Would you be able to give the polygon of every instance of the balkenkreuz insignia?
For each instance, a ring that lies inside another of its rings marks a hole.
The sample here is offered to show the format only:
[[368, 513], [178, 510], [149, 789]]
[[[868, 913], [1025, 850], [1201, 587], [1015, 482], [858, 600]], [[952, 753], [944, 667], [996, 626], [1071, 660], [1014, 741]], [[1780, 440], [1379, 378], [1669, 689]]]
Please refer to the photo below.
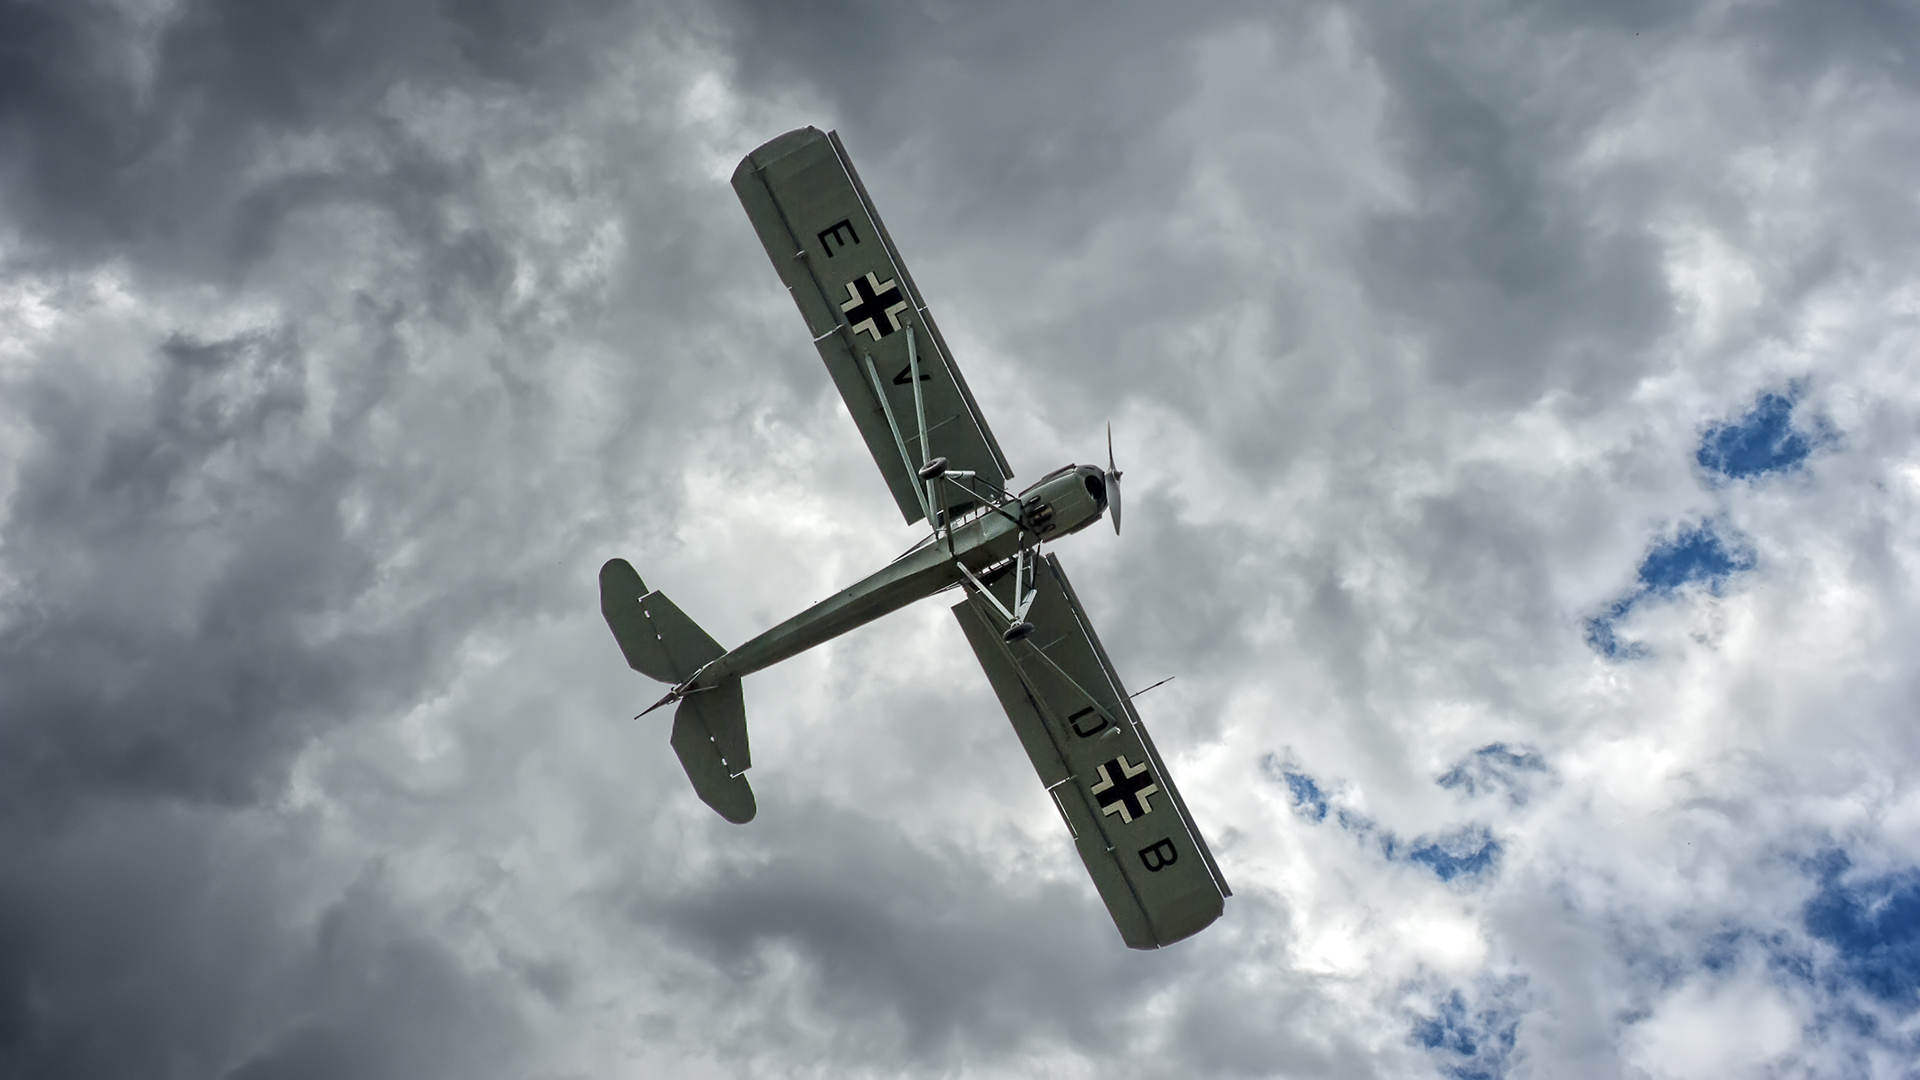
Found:
[[841, 309], [854, 333], [867, 333], [876, 341], [903, 328], [898, 315], [909, 306], [894, 278], [881, 282], [870, 272], [845, 284], [851, 299], [842, 304]]
[[1160, 791], [1146, 764], [1130, 765], [1123, 755], [1097, 766], [1100, 782], [1090, 787], [1090, 792], [1096, 797], [1103, 814], [1118, 814], [1123, 823], [1131, 823], [1135, 817], [1144, 816], [1152, 811], [1148, 797]]

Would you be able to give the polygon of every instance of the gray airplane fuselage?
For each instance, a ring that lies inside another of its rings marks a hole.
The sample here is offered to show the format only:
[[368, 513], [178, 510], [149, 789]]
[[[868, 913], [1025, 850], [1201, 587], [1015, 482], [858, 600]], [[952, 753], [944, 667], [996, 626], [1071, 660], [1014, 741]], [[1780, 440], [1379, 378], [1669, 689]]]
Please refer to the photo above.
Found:
[[882, 569], [744, 643], [705, 667], [684, 688], [685, 692], [702, 689], [764, 669], [919, 600], [965, 582], [965, 569], [980, 577], [1013, 559], [1023, 544], [1029, 548], [1080, 530], [1100, 519], [1107, 507], [1106, 474], [1098, 467], [1070, 465], [1047, 475], [1021, 493], [1018, 500], [958, 523], [948, 536], [938, 533]]

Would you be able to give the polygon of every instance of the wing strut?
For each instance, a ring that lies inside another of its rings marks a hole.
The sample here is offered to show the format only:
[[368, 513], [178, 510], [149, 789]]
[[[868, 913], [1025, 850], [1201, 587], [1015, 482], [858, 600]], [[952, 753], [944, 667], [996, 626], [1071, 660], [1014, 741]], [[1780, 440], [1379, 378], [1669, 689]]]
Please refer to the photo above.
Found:
[[[909, 322], [905, 329], [909, 372], [913, 390], [922, 459], [921, 465], [916, 471], [923, 494], [923, 508], [928, 511], [928, 521], [938, 533], [945, 531], [949, 554], [953, 553], [951, 522], [945, 520], [947, 509], [943, 485], [939, 482], [940, 476], [946, 472], [944, 458], [937, 465], [931, 452], [914, 326]], [[936, 518], [931, 511], [937, 507], [941, 515]]]
[[956, 564], [976, 590], [979, 597], [984, 599], [1003, 617], [1010, 623], [1017, 622], [1012, 612], [1007, 609], [963, 562], [956, 562]]
[[955, 562], [981, 598], [985, 599], [1009, 624], [1003, 635], [1005, 642], [1012, 643], [1030, 635], [1035, 628], [1025, 619], [1039, 593], [1035, 579], [1039, 558], [1037, 550], [1029, 559], [1030, 549], [1022, 535], [1016, 555], [1014, 578], [1014, 607], [1010, 610], [960, 561]]
[[1037, 550], [1033, 551], [1033, 558], [1029, 558], [1030, 549], [1024, 544], [1017, 548], [1015, 580], [1016, 605], [1013, 613], [1016, 624], [1024, 623], [1037, 594], [1037, 588], [1034, 581], [1038, 554]]
[[[866, 369], [883, 409], [902, 461], [909, 473], [918, 473], [908, 453], [888, 397], [879, 379], [870, 354], [862, 353]], [[923, 512], [930, 523], [936, 522], [927, 498], [926, 486], [915, 484], [915, 492]], [[917, 377], [914, 382], [917, 398], [920, 391]]]
[[1109, 729], [1106, 736], [1118, 735], [1120, 721], [1107, 709], [1083, 686], [1040, 647], [1029, 643], [1033, 654], [1039, 658], [1071, 687], [1088, 701], [1095, 714], [1114, 726]]

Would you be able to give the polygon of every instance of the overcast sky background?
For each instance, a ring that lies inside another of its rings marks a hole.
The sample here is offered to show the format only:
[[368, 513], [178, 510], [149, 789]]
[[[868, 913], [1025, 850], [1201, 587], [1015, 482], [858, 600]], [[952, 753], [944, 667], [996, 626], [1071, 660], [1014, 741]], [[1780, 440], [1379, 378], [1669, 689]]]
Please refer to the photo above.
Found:
[[[169, 1077], [1912, 1077], [1920, 1060], [1920, 364], [1920, 10], [1893, 0], [1497, 3], [1490, 0], [1269, 4], [428, 0], [8, 0], [0, 5], [0, 1077]], [[1093, 529], [1056, 546], [1130, 686], [1178, 675], [1139, 704], [1236, 893], [1214, 928], [1156, 954], [1124, 950], [945, 604], [929, 601], [747, 681], [759, 819], [734, 828], [696, 801], [667, 744], [668, 712], [630, 719], [660, 688], [626, 669], [597, 609], [596, 568], [619, 554], [729, 646], [867, 573], [917, 538], [900, 520], [725, 179], [746, 150], [802, 124], [839, 129], [1023, 483], [1068, 460], [1101, 461], [1108, 421], [1128, 484], [1127, 535]]]

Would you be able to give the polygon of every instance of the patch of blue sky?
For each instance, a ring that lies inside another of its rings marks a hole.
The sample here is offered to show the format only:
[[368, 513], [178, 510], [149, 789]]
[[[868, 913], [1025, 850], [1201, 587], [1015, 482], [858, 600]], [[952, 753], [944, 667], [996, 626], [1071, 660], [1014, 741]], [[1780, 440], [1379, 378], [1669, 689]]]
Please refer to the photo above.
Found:
[[1586, 638], [1588, 645], [1610, 659], [1622, 660], [1644, 656], [1648, 651], [1640, 644], [1619, 638], [1616, 625], [1636, 607], [1649, 599], [1667, 597], [1688, 585], [1703, 584], [1716, 593], [1733, 574], [1751, 569], [1755, 564], [1754, 555], [1735, 540], [1729, 540], [1712, 521], [1702, 521], [1654, 544], [1642, 561], [1637, 572], [1637, 589], [1611, 605], [1606, 612], [1587, 621]]
[[[1887, 1073], [1873, 1062], [1920, 1060], [1920, 922], [1920, 867], [1903, 867], [1871, 873], [1859, 873], [1847, 852], [1831, 848], [1806, 860], [1803, 866], [1817, 888], [1797, 912], [1798, 927], [1732, 925], [1692, 935], [1692, 945], [1678, 953], [1628, 950], [1624, 957], [1657, 997], [1695, 978], [1736, 979], [1759, 974], [1803, 1008], [1801, 1064], [1816, 1063], [1809, 1074], [1850, 1076], [1909, 1075], [1905, 1072]], [[1629, 1019], [1644, 1019], [1647, 1009]]]
[[1525, 979], [1513, 977], [1504, 980], [1488, 981], [1476, 988], [1471, 998], [1457, 988], [1442, 998], [1433, 1014], [1416, 1018], [1410, 1033], [1412, 1042], [1428, 1052], [1441, 1074], [1453, 1080], [1504, 1080], [1514, 1064], [1518, 1028], [1524, 1016]]
[[1329, 806], [1328, 800], [1318, 784], [1310, 775], [1285, 765], [1276, 754], [1269, 753], [1263, 757], [1261, 764], [1264, 772], [1287, 788], [1292, 806], [1296, 814], [1311, 822], [1317, 823], [1323, 821], [1327, 815]]
[[1763, 393], [1749, 411], [1734, 421], [1715, 423], [1704, 432], [1696, 456], [1697, 463], [1711, 474], [1735, 480], [1747, 480], [1799, 468], [1816, 446], [1833, 438], [1821, 423], [1811, 432], [1795, 426], [1793, 412], [1803, 387], [1793, 383], [1784, 392]]
[[1407, 846], [1405, 860], [1427, 867], [1443, 882], [1451, 882], [1464, 877], [1478, 877], [1496, 866], [1503, 849], [1499, 842], [1484, 825], [1471, 824], [1431, 839], [1418, 839]]
[[[1268, 754], [1262, 760], [1262, 769], [1269, 777], [1286, 788], [1294, 813], [1317, 825], [1332, 815], [1337, 825], [1363, 842], [1372, 841], [1389, 862], [1405, 862], [1424, 867], [1444, 883], [1479, 878], [1496, 869], [1504, 847], [1486, 825], [1470, 824], [1432, 836], [1422, 836], [1406, 842], [1389, 830], [1381, 830], [1371, 818], [1349, 808], [1333, 806], [1320, 783], [1302, 770], [1284, 764], [1276, 755]], [[1499, 748], [1488, 757], [1498, 761], [1508, 756], [1530, 769], [1537, 758], [1541, 769], [1546, 767], [1536, 751], [1515, 752], [1500, 744], [1490, 744], [1484, 750]]]
[[1641, 955], [1629, 957], [1640, 967], [1657, 975], [1656, 983], [1670, 989], [1701, 971], [1722, 977], [1736, 975], [1757, 963], [1772, 980], [1782, 985], [1810, 986], [1814, 981], [1814, 962], [1803, 938], [1782, 928], [1732, 924], [1697, 934], [1697, 944], [1684, 954], [1664, 955]]
[[1752, 554], [1725, 540], [1710, 522], [1702, 522], [1694, 527], [1682, 530], [1670, 540], [1656, 544], [1642, 561], [1637, 576], [1643, 593], [1668, 594], [1689, 584], [1703, 582], [1715, 588], [1733, 573], [1753, 568], [1754, 560]]
[[1285, 777], [1296, 812], [1311, 821], [1318, 822], [1325, 819], [1328, 809], [1327, 800], [1315, 781], [1304, 773], [1288, 772]]
[[1727, 928], [1708, 935], [1702, 944], [1699, 959], [1700, 966], [1709, 971], [1719, 973], [1731, 973], [1739, 967], [1755, 935], [1752, 930], [1745, 928]]
[[[1363, 839], [1374, 835], [1376, 831], [1375, 823], [1369, 817], [1347, 808], [1339, 808], [1335, 813], [1336, 822], [1343, 829]], [[1396, 841], [1391, 833], [1384, 833], [1382, 842], [1384, 852], [1390, 860], [1394, 856]]]
[[1503, 742], [1493, 742], [1479, 748], [1464, 757], [1436, 780], [1442, 788], [1459, 791], [1469, 796], [1504, 792], [1513, 806], [1522, 806], [1531, 798], [1531, 781], [1549, 773], [1545, 757], [1539, 750], [1525, 746], [1510, 746]]
[[[1781, 391], [1763, 392], [1741, 417], [1712, 424], [1703, 432], [1694, 458], [1711, 479], [1749, 481], [1798, 469], [1817, 447], [1836, 440], [1828, 422], [1815, 418], [1796, 424], [1795, 407], [1805, 387], [1797, 381]], [[1753, 557], [1709, 522], [1702, 522], [1652, 546], [1639, 567], [1635, 591], [1613, 602], [1605, 612], [1588, 620], [1584, 628], [1587, 645], [1608, 659], [1627, 660], [1648, 655], [1645, 645], [1620, 638], [1617, 625], [1645, 600], [1668, 595], [1690, 583], [1704, 582], [1716, 590], [1730, 575], [1753, 567]]]
[[1820, 883], [1820, 890], [1805, 906], [1801, 914], [1808, 933], [1833, 949], [1834, 974], [1888, 1006], [1910, 1012], [1920, 1007], [1920, 869], [1909, 868], [1872, 877], [1850, 878], [1851, 861], [1843, 852], [1831, 851], [1815, 859], [1812, 866]]
[[[1810, 898], [1786, 922], [1691, 924], [1684, 919], [1664, 927], [1635, 923], [1631, 916], [1615, 923], [1613, 949], [1627, 969], [1632, 1002], [1619, 1016], [1629, 1026], [1647, 1020], [1687, 984], [1725, 985], [1762, 979], [1790, 1002], [1800, 1024], [1799, 1076], [1920, 1076], [1920, 1072], [1888, 1070], [1887, 1062], [1920, 1062], [1920, 867], [1906, 866], [1861, 873], [1848, 853], [1830, 848], [1801, 864], [1814, 887]], [[1424, 1022], [1430, 1025], [1465, 1024], [1475, 999], [1470, 991], [1463, 1005]]]
[[1630, 1025], [1650, 1018], [1663, 1000], [1689, 983], [1761, 979], [1778, 989], [1799, 1011], [1803, 1042], [1798, 1057], [1808, 1076], [1920, 1075], [1876, 1070], [1871, 1061], [1920, 1061], [1920, 868], [1905, 868], [1871, 875], [1849, 874], [1853, 864], [1845, 853], [1831, 849], [1803, 863], [1818, 889], [1797, 912], [1792, 924], [1689, 926], [1684, 921], [1661, 930], [1628, 922], [1617, 925], [1616, 954], [1626, 964], [1639, 1001], [1621, 1014]]
[[1648, 656], [1651, 652], [1643, 643], [1622, 639], [1617, 632], [1617, 625], [1632, 609], [1640, 597], [1638, 592], [1631, 596], [1615, 602], [1605, 614], [1589, 619], [1585, 625], [1585, 640], [1589, 647], [1611, 660], [1622, 661]]

